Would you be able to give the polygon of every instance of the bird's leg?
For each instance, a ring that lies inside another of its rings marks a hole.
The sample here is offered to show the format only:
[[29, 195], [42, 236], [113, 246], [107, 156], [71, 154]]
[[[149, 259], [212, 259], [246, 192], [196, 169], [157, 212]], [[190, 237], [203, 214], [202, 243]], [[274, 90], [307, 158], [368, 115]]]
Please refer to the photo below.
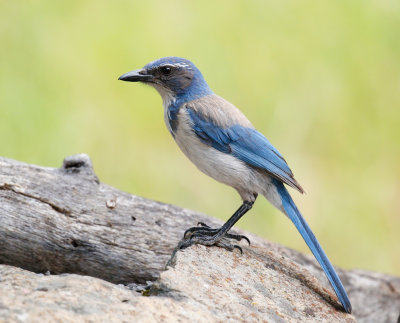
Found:
[[201, 226], [191, 228], [187, 230], [184, 235], [184, 240], [180, 244], [180, 249], [186, 248], [194, 244], [200, 244], [208, 246], [215, 245], [219, 246], [231, 251], [236, 248], [242, 251], [240, 247], [236, 245], [232, 245], [228, 240], [233, 239], [239, 241], [243, 239], [247, 240], [250, 243], [249, 239], [242, 235], [229, 234], [228, 232], [237, 221], [247, 212], [253, 207], [254, 201], [244, 201], [240, 207], [222, 227], [218, 229], [212, 229], [207, 225], [203, 223], [199, 223]]

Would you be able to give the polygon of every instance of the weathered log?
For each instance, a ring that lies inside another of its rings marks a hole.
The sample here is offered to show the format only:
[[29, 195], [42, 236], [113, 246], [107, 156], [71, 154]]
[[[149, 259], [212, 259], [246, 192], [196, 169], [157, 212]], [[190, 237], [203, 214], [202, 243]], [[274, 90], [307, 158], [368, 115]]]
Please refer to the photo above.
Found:
[[211, 221], [205, 216], [170, 205], [164, 204], [125, 193], [100, 182], [94, 172], [91, 161], [86, 154], [67, 157], [60, 169], [39, 167], [0, 157], [0, 263], [16, 266], [35, 272], [50, 272], [56, 274], [70, 272], [98, 277], [114, 283], [143, 282], [156, 279], [159, 273], [164, 267], [173, 249], [181, 238], [184, 230], [200, 221]]
[[[39, 273], [76, 273], [101, 278], [113, 283], [143, 283], [156, 280], [164, 269], [173, 249], [181, 238], [184, 230], [200, 221], [217, 226], [221, 221], [188, 210], [138, 197], [118, 190], [100, 182], [94, 172], [89, 157], [85, 155], [67, 157], [60, 169], [39, 167], [0, 157], [0, 263], [11, 265]], [[260, 261], [265, 264], [266, 271], [271, 270], [288, 277], [287, 282], [290, 291], [293, 279], [308, 289], [310, 293], [330, 306], [339, 306], [322, 271], [313, 258], [245, 233], [252, 241], [252, 247], [243, 246], [245, 257], [238, 262], [243, 265], [250, 261]], [[353, 305], [354, 314], [360, 322], [391, 322], [399, 317], [400, 303], [400, 279], [386, 275], [361, 271], [345, 271], [338, 269]], [[193, 261], [193, 251], [189, 252], [190, 260], [178, 255], [183, 263], [193, 263], [193, 270], [205, 271], [220, 254], [227, 258], [225, 271], [233, 270], [227, 263], [239, 257], [219, 249], [208, 257], [203, 248], [196, 247], [202, 263]], [[166, 275], [155, 286], [153, 291], [162, 293]], [[0, 277], [0, 290], [7, 292], [8, 280]], [[306, 315], [318, 315], [319, 309], [302, 313]], [[169, 280], [169, 294], [177, 282]], [[266, 278], [264, 288], [274, 288]], [[184, 275], [186, 268], [180, 267], [180, 274]], [[271, 291], [268, 297], [276, 297]], [[258, 272], [262, 276], [268, 272]], [[223, 261], [219, 266], [225, 266]]]

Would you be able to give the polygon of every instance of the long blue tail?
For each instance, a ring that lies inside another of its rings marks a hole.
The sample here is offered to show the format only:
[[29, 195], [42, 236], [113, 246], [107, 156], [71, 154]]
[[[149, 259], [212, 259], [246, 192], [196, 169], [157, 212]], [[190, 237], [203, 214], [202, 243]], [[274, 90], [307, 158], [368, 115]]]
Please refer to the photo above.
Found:
[[339, 300], [347, 313], [351, 313], [352, 309], [350, 301], [341, 281], [336, 272], [316, 238], [308, 225], [296, 206], [282, 182], [274, 179], [274, 182], [282, 201], [284, 209], [286, 213], [302, 236], [308, 246], [323, 269]]

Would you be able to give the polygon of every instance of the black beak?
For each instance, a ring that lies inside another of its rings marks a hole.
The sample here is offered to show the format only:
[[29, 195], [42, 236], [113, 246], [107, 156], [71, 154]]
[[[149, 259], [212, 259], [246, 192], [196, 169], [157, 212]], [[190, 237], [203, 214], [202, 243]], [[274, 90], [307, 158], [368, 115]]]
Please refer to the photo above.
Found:
[[131, 82], [141, 82], [139, 81], [145, 82], [150, 80], [154, 77], [152, 75], [148, 74], [145, 73], [147, 72], [141, 69], [142, 70], [135, 70], [124, 74], [119, 77], [118, 80], [126, 81]]

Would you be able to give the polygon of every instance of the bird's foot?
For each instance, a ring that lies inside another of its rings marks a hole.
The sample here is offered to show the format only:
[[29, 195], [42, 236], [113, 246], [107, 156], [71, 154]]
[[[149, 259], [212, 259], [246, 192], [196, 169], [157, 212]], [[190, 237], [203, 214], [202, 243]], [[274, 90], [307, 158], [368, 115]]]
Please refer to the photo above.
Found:
[[227, 250], [232, 251], [236, 248], [243, 254], [242, 248], [238, 245], [230, 243], [234, 240], [238, 241], [245, 240], [250, 244], [250, 240], [246, 236], [242, 235], [226, 233], [221, 235], [221, 229], [215, 229], [211, 228], [206, 224], [202, 222], [199, 222], [197, 227], [192, 227], [185, 231], [183, 240], [180, 243], [179, 249], [183, 249], [195, 244], [201, 244], [207, 246], [215, 245], [223, 248]]
[[[192, 237], [193, 235], [198, 233], [198, 234], [202, 235], [213, 236], [217, 234], [220, 230], [221, 229], [214, 229], [202, 222], [198, 222], [198, 226], [196, 227], [189, 228], [189, 229], [185, 231], [184, 236], [185, 239]], [[225, 238], [232, 239], [239, 241], [243, 239], [247, 241], [250, 246], [250, 241], [246, 236], [242, 235], [226, 233], [227, 234], [223, 235]]]

